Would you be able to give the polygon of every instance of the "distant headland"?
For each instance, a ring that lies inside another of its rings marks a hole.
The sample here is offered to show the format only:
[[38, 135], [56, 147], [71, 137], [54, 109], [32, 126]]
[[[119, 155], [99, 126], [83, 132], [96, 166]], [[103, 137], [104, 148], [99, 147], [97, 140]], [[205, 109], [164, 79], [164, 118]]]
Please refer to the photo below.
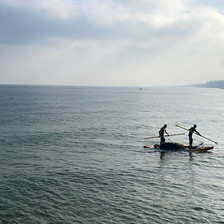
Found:
[[224, 80], [216, 80], [214, 81], [210, 81], [203, 84], [197, 84], [193, 86], [195, 86], [199, 87], [212, 88], [220, 88], [224, 89]]

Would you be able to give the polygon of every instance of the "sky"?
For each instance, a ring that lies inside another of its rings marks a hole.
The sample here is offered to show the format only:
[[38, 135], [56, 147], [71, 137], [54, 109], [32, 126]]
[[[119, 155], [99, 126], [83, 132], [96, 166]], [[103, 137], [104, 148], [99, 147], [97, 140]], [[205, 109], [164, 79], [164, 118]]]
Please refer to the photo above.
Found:
[[213, 80], [224, 79], [224, 0], [28, 0], [0, 0], [0, 84], [63, 85], [106, 86], [153, 86], [197, 84]]

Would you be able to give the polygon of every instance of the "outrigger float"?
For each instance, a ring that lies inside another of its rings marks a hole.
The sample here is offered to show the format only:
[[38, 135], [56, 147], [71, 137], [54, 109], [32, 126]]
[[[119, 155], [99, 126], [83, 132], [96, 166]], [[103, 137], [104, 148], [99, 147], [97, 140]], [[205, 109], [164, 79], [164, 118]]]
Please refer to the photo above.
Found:
[[215, 147], [211, 146], [203, 146], [203, 143], [197, 146], [192, 146], [191, 149], [190, 147], [183, 144], [174, 142], [164, 142], [161, 146], [157, 144], [153, 145], [154, 146], [149, 145], [145, 145], [144, 148], [152, 149], [156, 149], [166, 151], [179, 151], [196, 152], [204, 152], [210, 150], [211, 150]]

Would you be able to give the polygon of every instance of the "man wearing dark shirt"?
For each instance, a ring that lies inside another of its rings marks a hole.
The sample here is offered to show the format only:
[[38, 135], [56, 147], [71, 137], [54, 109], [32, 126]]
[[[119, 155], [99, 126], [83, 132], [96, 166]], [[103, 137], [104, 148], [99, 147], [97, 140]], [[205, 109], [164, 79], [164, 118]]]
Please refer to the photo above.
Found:
[[160, 147], [162, 144], [163, 143], [165, 142], [164, 133], [165, 132], [169, 137], [169, 135], [166, 130], [167, 125], [166, 124], [160, 129], [159, 133], [160, 139]]
[[194, 132], [198, 134], [199, 135], [201, 135], [196, 129], [197, 126], [195, 125], [189, 129], [189, 135], [188, 133], [189, 139], [189, 147], [191, 150], [193, 142], [193, 137], [192, 136]]

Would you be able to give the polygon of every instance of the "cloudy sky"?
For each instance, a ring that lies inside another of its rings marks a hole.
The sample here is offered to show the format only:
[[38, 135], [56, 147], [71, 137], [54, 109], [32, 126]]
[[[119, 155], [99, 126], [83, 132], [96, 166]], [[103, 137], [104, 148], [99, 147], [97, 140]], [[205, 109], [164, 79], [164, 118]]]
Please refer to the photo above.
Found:
[[139, 86], [176, 85], [200, 83], [212, 80], [224, 79], [224, 0], [28, 0], [0, 0], [0, 84], [41, 84], [60, 85]]

